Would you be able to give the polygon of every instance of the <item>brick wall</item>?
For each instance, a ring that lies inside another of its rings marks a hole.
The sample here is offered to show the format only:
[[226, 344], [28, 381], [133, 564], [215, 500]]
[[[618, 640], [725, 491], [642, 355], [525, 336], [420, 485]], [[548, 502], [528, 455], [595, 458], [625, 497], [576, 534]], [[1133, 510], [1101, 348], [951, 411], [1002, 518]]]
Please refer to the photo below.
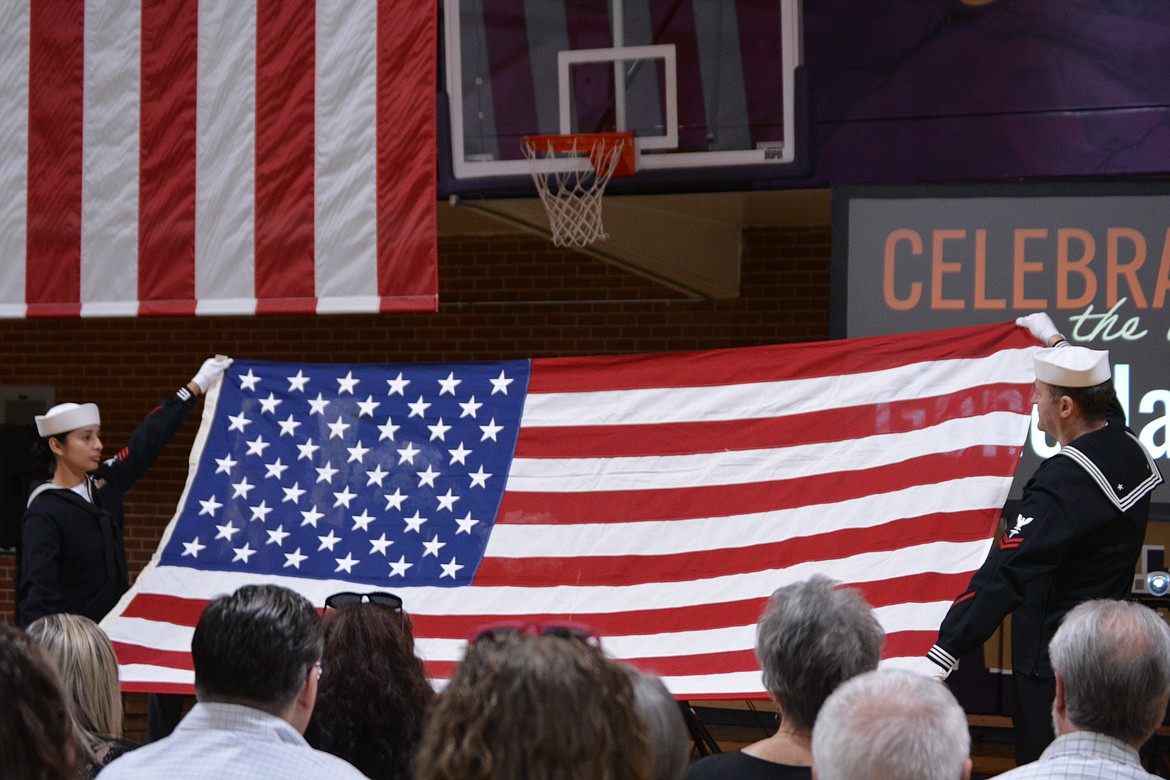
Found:
[[[217, 353], [260, 359], [320, 362], [368, 362], [470, 360], [716, 348], [825, 339], [828, 335], [829, 233], [827, 226], [795, 229], [749, 229], [744, 232], [741, 296], [727, 301], [694, 300], [585, 255], [556, 249], [545, 239], [518, 234], [446, 238], [440, 241], [440, 311], [434, 314], [134, 319], [0, 321], [0, 385], [56, 385], [58, 400], [94, 401], [101, 407], [106, 452], [112, 454], [158, 400], [189, 379], [205, 357]], [[126, 544], [132, 577], [146, 564], [173, 512], [186, 476], [186, 457], [198, 423], [192, 418], [156, 465], [128, 494]], [[0, 619], [11, 620], [13, 605], [13, 559], [0, 555]]]

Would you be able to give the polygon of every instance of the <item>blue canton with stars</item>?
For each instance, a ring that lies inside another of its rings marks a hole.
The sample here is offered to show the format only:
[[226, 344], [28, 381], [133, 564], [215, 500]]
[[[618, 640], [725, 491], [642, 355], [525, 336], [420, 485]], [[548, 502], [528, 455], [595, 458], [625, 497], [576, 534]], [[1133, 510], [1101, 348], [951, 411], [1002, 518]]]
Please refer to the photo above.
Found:
[[213, 421], [183, 507], [161, 557], [163, 565], [323, 579], [342, 579], [369, 585], [458, 586], [470, 584], [479, 565], [499, 507], [516, 443], [530, 369], [526, 361], [446, 365], [327, 365], [235, 361], [223, 379]]

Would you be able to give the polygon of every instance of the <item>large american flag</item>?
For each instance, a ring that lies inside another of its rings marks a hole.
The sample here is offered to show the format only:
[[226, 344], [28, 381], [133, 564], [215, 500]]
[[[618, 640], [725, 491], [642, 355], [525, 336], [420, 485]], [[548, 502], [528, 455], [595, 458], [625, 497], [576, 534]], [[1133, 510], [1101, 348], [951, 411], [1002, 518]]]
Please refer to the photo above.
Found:
[[400, 311], [435, 309], [437, 296], [435, 119], [437, 3], [421, 0], [4, 0], [0, 10], [0, 317], [48, 317]]
[[986, 554], [1029, 425], [1034, 340], [1019, 328], [1006, 324], [847, 341], [689, 353], [444, 365], [305, 365], [238, 360], [207, 398], [184, 495], [154, 558], [103, 625], [116, 644], [124, 685], [129, 690], [189, 690], [193, 678], [188, 652], [193, 625], [208, 599], [249, 582], [276, 582], [300, 590], [318, 606], [334, 591], [389, 590], [403, 596], [431, 677], [440, 682], [450, 674], [476, 624], [507, 618], [567, 618], [595, 624], [609, 653], [663, 676], [676, 695], [698, 698], [758, 696], [764, 691], [752, 651], [756, 618], [773, 589], [819, 572], [862, 589], [887, 632], [886, 663], [924, 655], [948, 606]]

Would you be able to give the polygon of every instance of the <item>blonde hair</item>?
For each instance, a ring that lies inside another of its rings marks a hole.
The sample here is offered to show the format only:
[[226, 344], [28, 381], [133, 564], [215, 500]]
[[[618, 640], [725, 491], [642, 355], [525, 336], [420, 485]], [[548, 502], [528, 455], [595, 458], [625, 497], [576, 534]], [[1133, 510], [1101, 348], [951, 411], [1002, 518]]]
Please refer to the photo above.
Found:
[[123, 737], [123, 705], [119, 683], [117, 661], [109, 639], [97, 624], [87, 617], [71, 614], [54, 614], [37, 619], [27, 627], [28, 636], [44, 650], [57, 665], [72, 703], [74, 724], [87, 750], [91, 752], [97, 737]]

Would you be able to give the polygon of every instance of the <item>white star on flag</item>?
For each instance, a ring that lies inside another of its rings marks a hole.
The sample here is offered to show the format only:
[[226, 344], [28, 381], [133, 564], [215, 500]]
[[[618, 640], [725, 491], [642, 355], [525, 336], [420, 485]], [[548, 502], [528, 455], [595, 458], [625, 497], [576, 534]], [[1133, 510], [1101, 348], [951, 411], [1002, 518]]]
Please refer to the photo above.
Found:
[[284, 473], [289, 467], [283, 464], [279, 456], [273, 463], [265, 465], [266, 473], [266, 478], [270, 478], [281, 479]]
[[351, 516], [354, 523], [353, 530], [359, 530], [366, 531], [371, 523], [377, 518], [369, 514], [367, 510], [365, 510], [359, 515]]
[[225, 524], [216, 526], [218, 532], [215, 539], [221, 539], [230, 540], [234, 534], [239, 531], [230, 520]]
[[183, 555], [197, 558], [200, 551], [206, 549], [206, 545], [200, 544], [199, 537], [195, 537], [192, 541], [183, 543], [184, 549]]
[[273, 511], [273, 508], [267, 507], [266, 501], [262, 501], [259, 505], [250, 507], [252, 514], [250, 520], [255, 521], [266, 522], [267, 515]]
[[247, 563], [252, 555], [253, 555], [257, 552], [251, 549], [250, 544], [246, 542], [242, 547], [237, 548], [233, 548], [235, 554], [233, 558], [233, 562], [240, 561]]
[[459, 384], [463, 381], [455, 378], [453, 372], [451, 372], [446, 379], [439, 380], [439, 384], [441, 388], [440, 392], [440, 396], [447, 394], [454, 395]]
[[300, 498], [307, 492], [303, 489], [299, 489], [299, 482], [295, 482], [291, 487], [283, 487], [282, 489], [285, 495], [282, 503], [285, 502], [299, 503]]
[[359, 379], [353, 377], [352, 371], [348, 371], [345, 378], [338, 378], [337, 381], [339, 385], [338, 393], [340, 394], [344, 393], [353, 394], [353, 390], [360, 381]]
[[267, 533], [269, 538], [267, 543], [281, 546], [283, 542], [290, 534], [289, 532], [284, 532], [282, 524], [275, 529], [267, 529]]
[[497, 435], [503, 430], [503, 426], [497, 425], [494, 417], [487, 426], [479, 426], [483, 434], [481, 442], [490, 439], [493, 441], [497, 441]]
[[316, 398], [309, 401], [310, 410], [309, 415], [316, 414], [324, 416], [326, 406], [331, 402], [324, 398], [322, 393], [318, 393]]
[[284, 564], [284, 568], [291, 567], [299, 569], [301, 563], [308, 559], [308, 556], [301, 553], [301, 548], [298, 547], [293, 553], [285, 553], [286, 562]]
[[242, 410], [239, 414], [228, 417], [229, 421], [229, 431], [238, 431], [243, 432], [247, 425], [251, 424], [252, 421], [246, 417]]
[[389, 387], [387, 395], [395, 395], [404, 396], [405, 387], [410, 383], [410, 380], [404, 378], [403, 372], [399, 372], [395, 379], [386, 380]]
[[303, 391], [309, 380], [309, 377], [304, 376], [303, 371], [299, 370], [295, 376], [286, 378], [289, 383], [289, 392], [298, 391]]
[[508, 394], [508, 387], [512, 384], [514, 380], [505, 376], [505, 372], [501, 371], [498, 377], [490, 380], [493, 387], [492, 391], [492, 395], [499, 393], [506, 395]]
[[262, 457], [265, 449], [270, 445], [266, 442], [264, 440], [262, 436], [257, 436], [257, 438], [247, 442], [247, 454]]
[[233, 491], [232, 499], [241, 498], [247, 499], [248, 493], [256, 487], [250, 483], [245, 475], [239, 483], [232, 483]]
[[216, 473], [225, 473], [230, 476], [232, 468], [239, 463], [229, 454], [221, 458], [216, 458], [215, 461], [217, 465]]
[[404, 554], [397, 562], [390, 562], [391, 572], [391, 576], [405, 576], [407, 572], [414, 564], [406, 562]]
[[400, 426], [393, 424], [392, 420], [388, 417], [384, 424], [378, 427], [380, 433], [379, 440], [388, 439], [391, 441], [395, 441], [395, 433], [399, 430]]
[[371, 549], [370, 554], [378, 553], [384, 556], [387, 554], [387, 548], [394, 544], [393, 540], [388, 540], [385, 533], [382, 533], [378, 539], [370, 539]]
[[294, 417], [291, 413], [286, 419], [280, 422], [280, 436], [291, 436], [295, 435], [297, 429], [302, 423], [294, 418]]

